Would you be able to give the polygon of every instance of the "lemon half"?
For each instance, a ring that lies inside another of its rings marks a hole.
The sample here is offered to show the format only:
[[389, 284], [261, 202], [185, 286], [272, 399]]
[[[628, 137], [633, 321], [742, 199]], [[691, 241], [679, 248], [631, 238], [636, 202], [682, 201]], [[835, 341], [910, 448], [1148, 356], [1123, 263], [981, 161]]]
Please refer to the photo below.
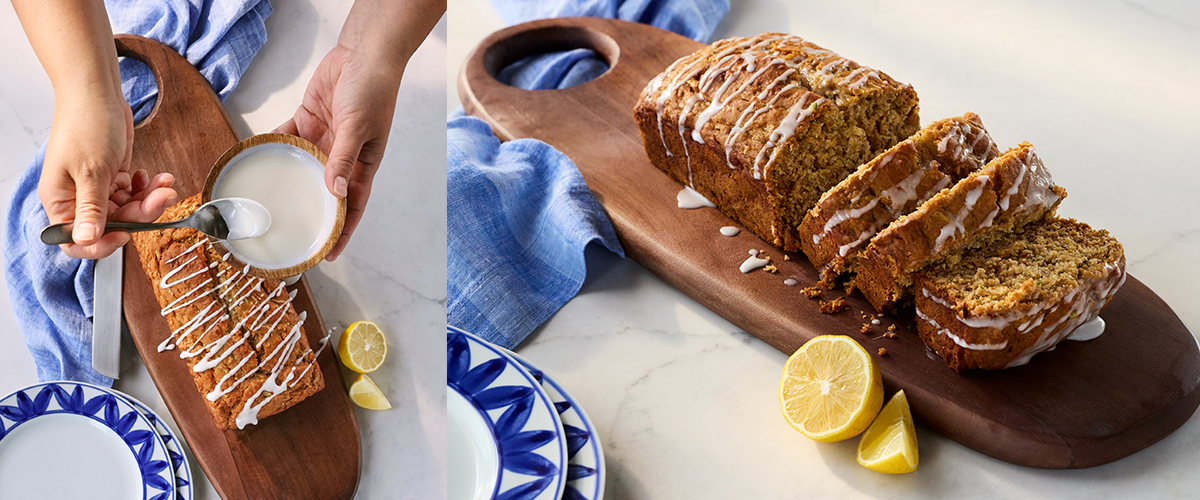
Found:
[[338, 352], [340, 360], [350, 369], [359, 373], [369, 373], [374, 371], [382, 365], [387, 353], [387, 345], [385, 336], [378, 326], [370, 321], [363, 320], [353, 323], [342, 333], [338, 343]]
[[856, 436], [868, 427], [880, 410], [883, 398], [883, 389], [879, 368], [868, 352], [854, 340], [846, 336], [825, 335], [816, 337], [807, 342], [790, 357], [785, 365], [780, 384], [779, 398], [783, 415], [790, 425], [810, 439], [823, 442], [841, 441]]

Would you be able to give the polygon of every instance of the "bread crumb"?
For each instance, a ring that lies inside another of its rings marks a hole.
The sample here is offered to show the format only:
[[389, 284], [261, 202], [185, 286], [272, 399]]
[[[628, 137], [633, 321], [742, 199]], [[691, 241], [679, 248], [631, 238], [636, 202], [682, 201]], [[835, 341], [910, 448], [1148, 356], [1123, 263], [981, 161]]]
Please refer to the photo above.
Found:
[[777, 267], [774, 265], [769, 264], [764, 267], [764, 271], [768, 272], [769, 273], [777, 273]]
[[802, 291], [806, 297], [810, 299], [814, 299], [818, 298], [821, 294], [821, 290], [817, 287], [813, 286], [814, 287], [809, 287], [802, 289]]
[[884, 337], [887, 338], [892, 339], [897, 337], [898, 336], [894, 333], [890, 332], [886, 332], [885, 334], [884, 332]]
[[784, 260], [786, 261], [790, 261], [790, 256], [786, 254], [784, 256]]
[[860, 329], [860, 333], [865, 334], [869, 334], [871, 331], [871, 325], [868, 323], [864, 323]]
[[888, 330], [890, 332], [895, 332], [897, 329], [896, 324], [892, 323], [894, 324], [889, 325]]
[[841, 311], [845, 308], [845, 297], [840, 297], [830, 301], [820, 301], [820, 312], [828, 314], [834, 314]]
[[878, 354], [879, 356], [883, 356], [887, 355], [887, 351], [886, 348], [879, 348], [878, 350]]

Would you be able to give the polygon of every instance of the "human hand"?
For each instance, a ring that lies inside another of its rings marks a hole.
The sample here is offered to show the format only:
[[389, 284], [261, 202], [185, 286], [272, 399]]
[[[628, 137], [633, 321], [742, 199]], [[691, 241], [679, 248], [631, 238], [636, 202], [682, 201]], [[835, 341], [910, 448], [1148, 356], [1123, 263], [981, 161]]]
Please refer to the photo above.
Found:
[[143, 170], [129, 173], [133, 136], [133, 118], [128, 105], [121, 96], [81, 97], [66, 95], [56, 100], [55, 115], [39, 185], [38, 194], [51, 224], [74, 221], [72, 232], [73, 243], [60, 246], [69, 257], [93, 259], [105, 257], [130, 240], [129, 234], [123, 231], [104, 234], [106, 220], [151, 222], [159, 217], [164, 209], [176, 201], [178, 195], [171, 187], [175, 178], [166, 172], [152, 178]]
[[331, 261], [337, 258], [345, 248], [362, 217], [370, 195], [373, 179], [382, 161], [391, 125], [401, 78], [406, 60], [383, 60], [340, 44], [325, 56], [318, 66], [306, 90], [300, 106], [293, 117], [274, 131], [303, 137], [329, 153], [325, 169], [325, 183], [331, 193], [347, 200], [347, 211], [342, 234], [325, 259]]

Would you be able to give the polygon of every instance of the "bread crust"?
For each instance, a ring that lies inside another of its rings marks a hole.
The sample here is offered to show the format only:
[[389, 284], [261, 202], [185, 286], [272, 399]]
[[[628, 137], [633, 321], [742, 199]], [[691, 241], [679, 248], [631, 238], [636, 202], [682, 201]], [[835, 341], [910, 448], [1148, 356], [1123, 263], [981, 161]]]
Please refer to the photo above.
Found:
[[822, 284], [831, 288], [838, 277], [851, 274], [857, 270], [859, 255], [876, 233], [901, 216], [909, 213], [939, 191], [982, 167], [1000, 154], [998, 149], [977, 115], [969, 112], [959, 117], [938, 120], [861, 166], [852, 174], [828, 191], [806, 215], [798, 229], [799, 242], [804, 253], [822, 274]]
[[860, 257], [857, 273], [851, 285], [860, 290], [879, 312], [892, 312], [898, 303], [908, 298], [913, 272], [970, 246], [986, 244], [988, 239], [1038, 220], [1053, 212], [1066, 195], [1066, 190], [1054, 184], [1052, 177], [1030, 144], [1025, 142], [990, 162], [980, 170], [967, 176], [950, 188], [935, 195], [913, 212], [897, 219], [873, 238]]
[[919, 272], [915, 276], [914, 295], [918, 332], [925, 344], [945, 360], [952, 369], [961, 372], [972, 369], [992, 370], [1024, 365], [1035, 355], [1052, 349], [1081, 325], [1097, 317], [1126, 279], [1125, 259], [1121, 245], [1104, 231], [1093, 230], [1085, 224], [1069, 219], [1050, 218], [996, 241], [993, 248], [979, 252], [974, 261], [1010, 257], [1003, 254], [1036, 239], [1045, 244], [1036, 250], [1041, 253], [1063, 251], [1062, 258], [1050, 257], [1049, 261], [1073, 259], [1072, 263], [1056, 271], [1049, 265], [1037, 270], [1040, 275], [1064, 274], [1054, 286], [1045, 284], [1049, 279], [1030, 279], [1007, 289], [996, 285], [997, 278], [990, 269], [977, 271], [974, 288], [991, 288], [1002, 291], [985, 304], [966, 296], [964, 286], [949, 286], [945, 275], [954, 273], [942, 267]]
[[653, 164], [681, 183], [693, 188], [766, 241], [792, 252], [800, 249], [795, 229], [821, 194], [879, 151], [886, 149], [918, 129], [917, 98], [911, 87], [799, 38], [775, 33], [766, 33], [755, 37], [724, 39], [675, 62], [645, 87], [634, 111], [647, 153]]
[[[302, 318], [291, 305], [291, 297], [279, 280], [257, 278], [247, 275], [246, 269], [233, 269], [205, 236], [194, 229], [167, 229], [133, 234], [133, 240], [156, 297], [172, 330], [171, 335], [163, 340], [159, 350], [175, 350], [187, 366], [199, 391], [219, 428], [227, 430], [244, 426], [293, 406], [324, 387], [323, 376], [305, 335]], [[166, 210], [159, 221], [178, 220], [192, 213], [200, 204], [197, 194]]]

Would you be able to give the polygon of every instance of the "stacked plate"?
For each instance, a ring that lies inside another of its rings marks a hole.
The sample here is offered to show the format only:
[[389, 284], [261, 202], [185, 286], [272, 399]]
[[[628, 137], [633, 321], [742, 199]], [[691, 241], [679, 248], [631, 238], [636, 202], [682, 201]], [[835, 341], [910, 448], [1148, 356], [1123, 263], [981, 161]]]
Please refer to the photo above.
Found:
[[171, 500], [190, 500], [192, 496], [190, 471], [179, 441], [156, 414], [138, 401], [117, 391], [84, 383], [63, 381], [42, 383], [21, 389], [0, 399], [0, 498], [61, 498]]
[[454, 327], [447, 327], [448, 500], [602, 500], [605, 470], [602, 448], [594, 427], [580, 406], [563, 387], [528, 361], [513, 353]]

